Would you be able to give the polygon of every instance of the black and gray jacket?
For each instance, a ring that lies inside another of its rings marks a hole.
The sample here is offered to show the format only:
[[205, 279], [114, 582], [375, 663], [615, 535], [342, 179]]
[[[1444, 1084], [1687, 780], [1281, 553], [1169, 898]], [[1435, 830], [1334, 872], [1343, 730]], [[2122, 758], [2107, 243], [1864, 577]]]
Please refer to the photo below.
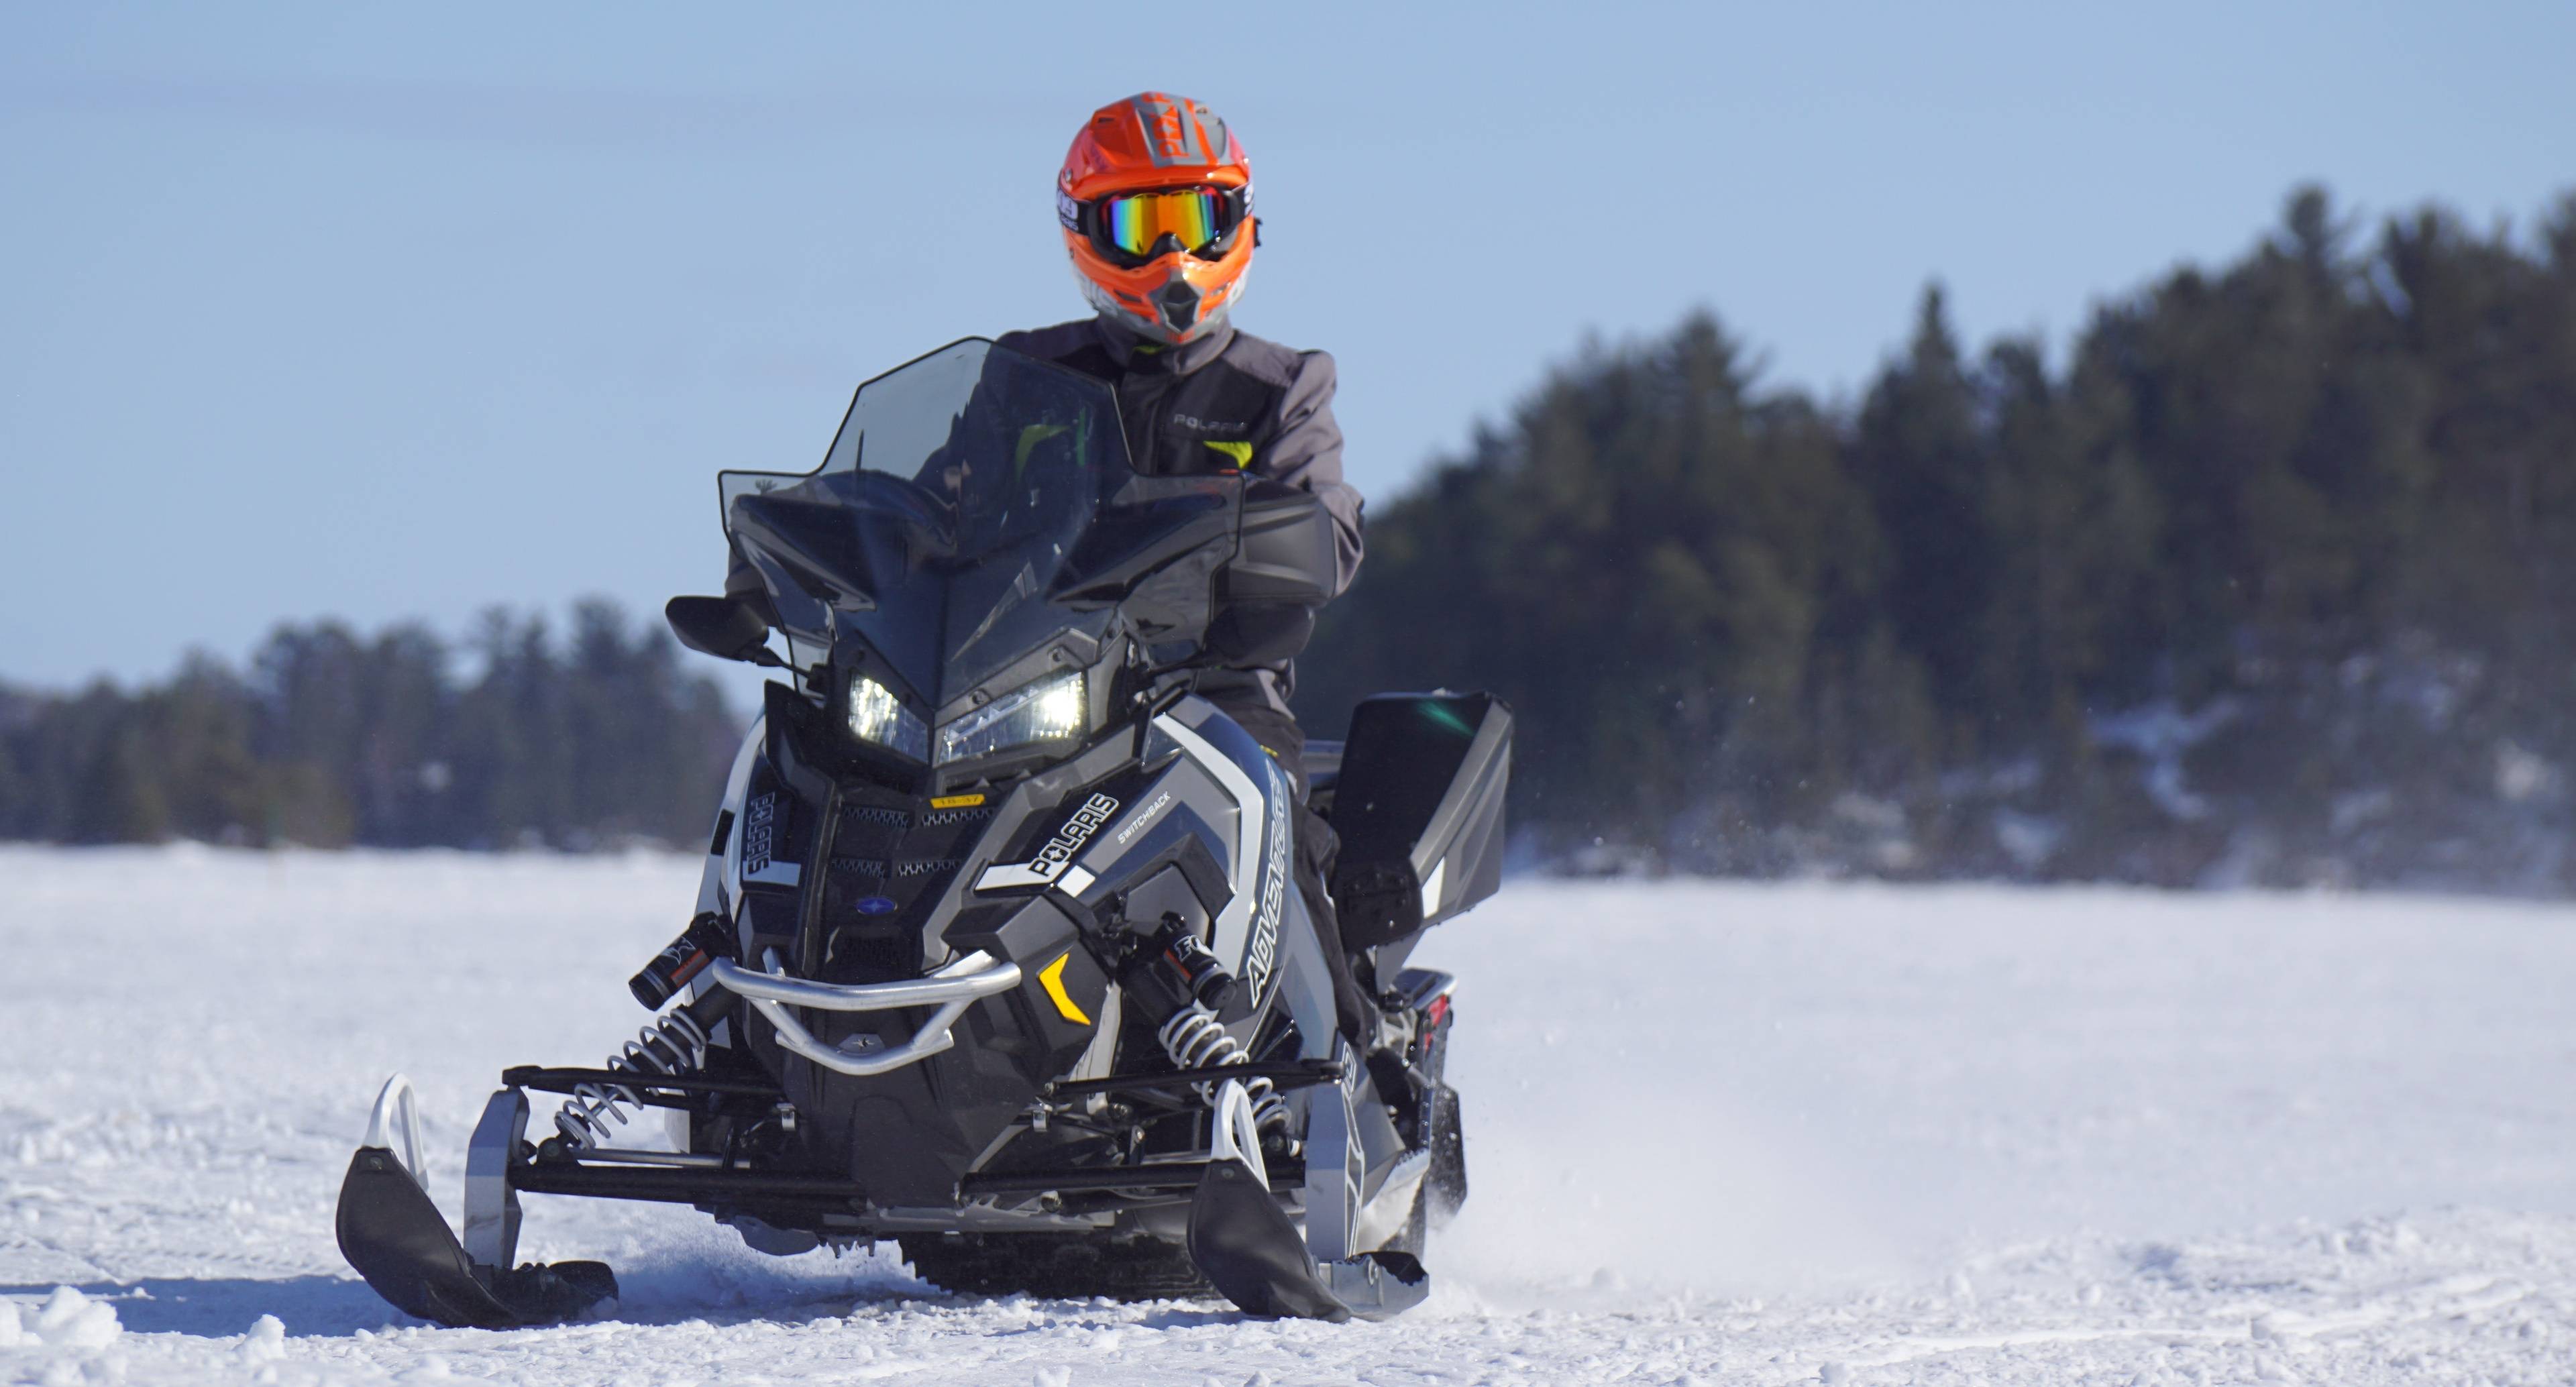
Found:
[[[1097, 317], [1002, 336], [999, 346], [1082, 371], [1114, 385], [1134, 466], [1148, 476], [1239, 471], [1316, 494], [1334, 519], [1339, 544], [1335, 596], [1354, 580], [1363, 552], [1363, 499], [1343, 478], [1341, 434], [1331, 409], [1336, 382], [1335, 362], [1326, 352], [1294, 350], [1225, 325], [1206, 337], [1174, 347], [1147, 342]], [[1208, 672], [1200, 678], [1200, 692], [1228, 708], [1264, 707], [1285, 716], [1294, 670], [1285, 661], [1277, 665]]]

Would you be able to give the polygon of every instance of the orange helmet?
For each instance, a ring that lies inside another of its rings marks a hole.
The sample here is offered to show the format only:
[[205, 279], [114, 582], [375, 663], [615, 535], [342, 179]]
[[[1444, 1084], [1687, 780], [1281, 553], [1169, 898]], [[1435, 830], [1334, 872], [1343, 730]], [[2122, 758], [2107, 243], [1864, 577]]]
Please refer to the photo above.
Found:
[[1259, 232], [1252, 213], [1252, 178], [1243, 148], [1223, 121], [1196, 100], [1148, 91], [1096, 111], [1071, 143], [1058, 179], [1057, 204], [1067, 250], [1086, 297], [1100, 314], [1153, 340], [1177, 345], [1212, 332], [1241, 295]]

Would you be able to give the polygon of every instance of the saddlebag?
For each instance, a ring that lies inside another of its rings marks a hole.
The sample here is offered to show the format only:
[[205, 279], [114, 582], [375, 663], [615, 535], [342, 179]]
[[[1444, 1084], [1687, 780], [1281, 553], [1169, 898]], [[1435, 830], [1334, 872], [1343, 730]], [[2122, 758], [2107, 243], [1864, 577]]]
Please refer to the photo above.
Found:
[[1512, 720], [1508, 707], [1489, 694], [1378, 694], [1356, 707], [1332, 793], [1331, 821], [1341, 845], [1330, 885], [1345, 946], [1353, 951], [1381, 947], [1463, 911], [1497, 891], [1500, 877]]

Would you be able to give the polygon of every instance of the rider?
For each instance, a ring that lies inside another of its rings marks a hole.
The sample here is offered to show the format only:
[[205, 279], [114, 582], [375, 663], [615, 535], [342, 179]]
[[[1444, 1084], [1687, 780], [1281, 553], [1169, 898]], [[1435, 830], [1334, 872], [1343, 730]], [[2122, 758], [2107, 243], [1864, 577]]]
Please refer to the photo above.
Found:
[[[1197, 100], [1150, 91], [1101, 107], [1074, 137], [1057, 180], [1056, 207], [1068, 256], [1093, 317], [1001, 337], [1000, 346], [1082, 371], [1114, 385], [1134, 466], [1150, 475], [1233, 473], [1315, 494], [1333, 519], [1337, 540], [1336, 595], [1352, 581], [1362, 557], [1362, 498], [1343, 478], [1340, 432], [1332, 414], [1335, 363], [1324, 351], [1298, 351], [1240, 331], [1229, 322], [1260, 238], [1249, 161], [1229, 126]], [[1274, 650], [1199, 673], [1195, 686], [1271, 752], [1302, 786], [1304, 736], [1288, 706], [1294, 668]], [[1374, 1042], [1374, 1009], [1350, 975], [1324, 882], [1337, 844], [1329, 825], [1307, 810], [1299, 815], [1299, 877], [1335, 970], [1341, 1028], [1365, 1051]]]
[[[1351, 582], [1362, 555], [1361, 497], [1342, 477], [1340, 432], [1332, 416], [1335, 364], [1327, 353], [1291, 349], [1234, 329], [1228, 316], [1242, 293], [1259, 235], [1250, 170], [1241, 145], [1227, 125], [1196, 100], [1148, 92], [1097, 110], [1071, 143], [1057, 182], [1057, 214], [1077, 282], [1096, 313], [1085, 319], [1003, 336], [1000, 346], [1083, 371], [1115, 386], [1135, 467], [1150, 475], [1237, 473], [1317, 494], [1334, 520], [1339, 544], [1335, 595]], [[1287, 706], [1294, 679], [1287, 659], [1202, 672], [1196, 690], [1229, 713], [1296, 775], [1302, 771], [1303, 736]]]
[[[999, 346], [1084, 372], [1114, 385], [1134, 466], [1148, 475], [1243, 474], [1260, 486], [1286, 486], [1319, 496], [1337, 531], [1336, 595], [1354, 577], [1362, 555], [1362, 499], [1342, 477], [1340, 432], [1331, 412], [1336, 370], [1329, 354], [1292, 349], [1236, 330], [1229, 321], [1259, 239], [1250, 169], [1240, 143], [1226, 124], [1197, 100], [1148, 91], [1095, 111], [1071, 143], [1057, 181], [1056, 204], [1068, 256], [1095, 316], [1000, 337]], [[1294, 672], [1287, 656], [1303, 639], [1294, 631], [1289, 640], [1251, 639], [1258, 653], [1200, 670], [1194, 687], [1248, 731], [1302, 786], [1304, 737], [1288, 705]], [[1325, 885], [1337, 843], [1330, 826], [1308, 809], [1299, 813], [1298, 876], [1334, 968], [1340, 1028], [1365, 1052], [1375, 1042], [1375, 1009], [1351, 973]], [[736, 555], [727, 595], [759, 598], [760, 578]]]

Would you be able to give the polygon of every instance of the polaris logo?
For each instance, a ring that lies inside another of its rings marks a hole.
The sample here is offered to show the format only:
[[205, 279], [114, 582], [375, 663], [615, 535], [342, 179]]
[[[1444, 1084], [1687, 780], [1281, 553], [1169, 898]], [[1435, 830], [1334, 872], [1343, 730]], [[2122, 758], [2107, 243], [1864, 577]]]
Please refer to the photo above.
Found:
[[741, 851], [740, 880], [747, 884], [794, 887], [801, 883], [801, 864], [792, 860], [779, 860], [777, 853], [784, 844], [781, 837], [785, 824], [785, 812], [775, 791], [754, 797], [746, 806]]
[[1231, 432], [1238, 433], [1249, 432], [1249, 425], [1242, 422], [1208, 421], [1183, 413], [1176, 413], [1172, 417], [1176, 423], [1190, 429], [1202, 432]]
[[997, 864], [986, 869], [977, 880], [977, 891], [1044, 885], [1061, 877], [1075, 855], [1109, 820], [1121, 805], [1118, 799], [1095, 791], [1026, 864]]
[[1119, 800], [1102, 793], [1094, 793], [1038, 852], [1029, 867], [1051, 881], [1070, 863], [1073, 854], [1099, 830], [1119, 807]]
[[742, 876], [751, 877], [767, 870], [771, 865], [775, 828], [776, 794], [770, 793], [755, 797], [748, 806], [742, 856]]

